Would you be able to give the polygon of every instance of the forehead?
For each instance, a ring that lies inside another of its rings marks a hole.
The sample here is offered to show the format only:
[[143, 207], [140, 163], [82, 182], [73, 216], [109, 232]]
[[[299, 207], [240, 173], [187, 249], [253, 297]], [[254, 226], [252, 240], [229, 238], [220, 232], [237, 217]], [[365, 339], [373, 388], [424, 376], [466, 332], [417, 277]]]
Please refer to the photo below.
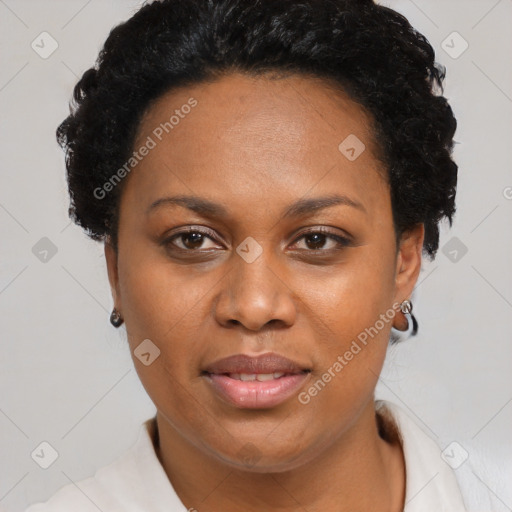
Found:
[[[365, 203], [374, 201], [388, 190], [381, 177], [382, 164], [376, 159], [370, 118], [361, 107], [340, 90], [323, 80], [296, 75], [278, 79], [265, 76], [254, 77], [235, 73], [216, 80], [169, 91], [154, 102], [142, 118], [134, 146], [135, 152], [144, 145], [153, 146], [128, 177], [126, 187], [127, 200], [136, 200], [142, 209], [160, 196], [178, 191], [207, 197], [243, 207], [249, 201], [291, 199], [304, 196], [309, 191], [351, 193]], [[358, 153], [365, 148], [356, 159], [349, 159], [342, 151], [347, 149], [346, 140]]]

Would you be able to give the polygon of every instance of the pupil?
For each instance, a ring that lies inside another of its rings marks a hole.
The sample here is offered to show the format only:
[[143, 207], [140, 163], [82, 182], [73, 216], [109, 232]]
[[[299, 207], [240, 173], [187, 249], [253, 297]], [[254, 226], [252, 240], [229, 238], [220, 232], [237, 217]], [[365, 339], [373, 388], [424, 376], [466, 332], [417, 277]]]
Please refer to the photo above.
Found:
[[[201, 246], [202, 242], [202, 237], [204, 236], [200, 233], [190, 233], [188, 234], [183, 236], [184, 244], [187, 248], [195, 249]], [[186, 240], [191, 240], [192, 238], [192, 243], [187, 243]]]
[[[312, 234], [306, 235], [306, 242], [309, 248], [317, 249], [323, 247], [323, 246], [325, 242], [325, 235], [324, 235], [320, 233], [314, 233], [316, 234]], [[310, 241], [313, 240], [312, 244], [315, 247], [310, 247], [311, 244], [307, 242]]]

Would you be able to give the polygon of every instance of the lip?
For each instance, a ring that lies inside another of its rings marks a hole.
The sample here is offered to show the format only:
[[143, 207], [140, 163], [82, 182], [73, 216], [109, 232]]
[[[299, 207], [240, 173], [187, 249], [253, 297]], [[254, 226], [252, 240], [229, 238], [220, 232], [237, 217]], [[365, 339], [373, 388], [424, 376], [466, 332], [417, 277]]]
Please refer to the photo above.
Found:
[[250, 356], [246, 354], [236, 354], [216, 361], [204, 368], [205, 373], [213, 374], [246, 373], [249, 374], [266, 374], [278, 372], [289, 374], [297, 374], [310, 369], [292, 360], [273, 352], [269, 352], [256, 356]]
[[[268, 353], [253, 357], [243, 354], [237, 354], [217, 361], [207, 366], [202, 375], [217, 395], [229, 404], [244, 409], [263, 409], [275, 407], [295, 395], [309, 377], [310, 369], [281, 355], [274, 353]], [[263, 381], [242, 381], [229, 375], [242, 374], [263, 374], [284, 373], [284, 375]]]

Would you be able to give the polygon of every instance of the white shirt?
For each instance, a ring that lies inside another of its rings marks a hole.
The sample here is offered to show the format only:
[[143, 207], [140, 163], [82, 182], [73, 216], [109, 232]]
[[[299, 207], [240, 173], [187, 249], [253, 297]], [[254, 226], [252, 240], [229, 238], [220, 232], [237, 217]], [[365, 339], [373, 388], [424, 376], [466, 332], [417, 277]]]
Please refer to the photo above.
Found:
[[[141, 426], [136, 443], [114, 462], [97, 470], [95, 475], [75, 484], [69, 484], [60, 489], [46, 503], [38, 503], [29, 507], [26, 512], [119, 512], [187, 512], [187, 508], [182, 503], [173, 488], [155, 452], [153, 442], [155, 425], [154, 418], [150, 418]], [[406, 472], [406, 491], [404, 512], [467, 512], [454, 472], [441, 456], [441, 450], [405, 412], [402, 408], [388, 401], [377, 401], [376, 406], [384, 406], [391, 412], [400, 433], [404, 455]]]

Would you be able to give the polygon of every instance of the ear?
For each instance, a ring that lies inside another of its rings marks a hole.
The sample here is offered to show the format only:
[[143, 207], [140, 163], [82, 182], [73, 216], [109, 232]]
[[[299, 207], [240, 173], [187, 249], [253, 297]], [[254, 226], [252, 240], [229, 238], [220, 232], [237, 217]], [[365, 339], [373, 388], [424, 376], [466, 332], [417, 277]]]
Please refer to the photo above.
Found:
[[114, 307], [121, 311], [121, 299], [119, 289], [119, 285], [118, 262], [117, 253], [114, 248], [109, 239], [105, 241], [104, 247], [108, 276], [109, 281], [114, 302]]
[[[410, 298], [421, 270], [422, 258], [422, 251], [425, 231], [423, 222], [403, 233], [399, 243], [395, 272], [395, 297], [394, 302], [400, 303], [404, 300]], [[395, 316], [394, 325], [398, 330], [407, 330], [407, 320], [404, 315], [400, 313]]]

